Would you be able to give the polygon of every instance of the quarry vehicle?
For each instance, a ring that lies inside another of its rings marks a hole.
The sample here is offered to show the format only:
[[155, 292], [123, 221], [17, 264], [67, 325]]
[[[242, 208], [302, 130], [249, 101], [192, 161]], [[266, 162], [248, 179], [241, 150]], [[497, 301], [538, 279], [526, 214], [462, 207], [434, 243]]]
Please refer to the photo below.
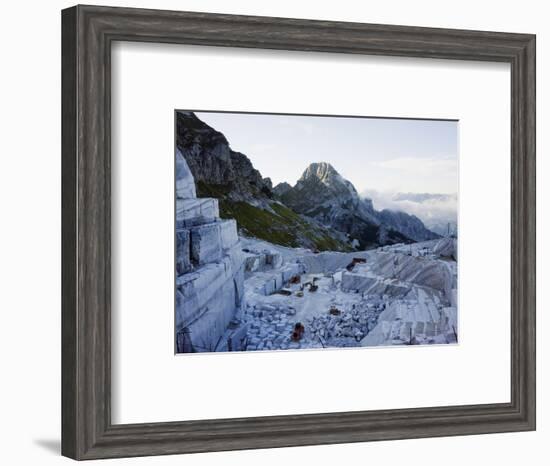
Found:
[[361, 258], [357, 257], [352, 259], [352, 263], [351, 261], [346, 267], [347, 271], [352, 271], [357, 263], [366, 263], [366, 259], [365, 258]]
[[291, 337], [292, 341], [299, 341], [302, 337], [305, 331], [305, 328], [303, 324], [299, 322], [297, 322], [294, 327]]

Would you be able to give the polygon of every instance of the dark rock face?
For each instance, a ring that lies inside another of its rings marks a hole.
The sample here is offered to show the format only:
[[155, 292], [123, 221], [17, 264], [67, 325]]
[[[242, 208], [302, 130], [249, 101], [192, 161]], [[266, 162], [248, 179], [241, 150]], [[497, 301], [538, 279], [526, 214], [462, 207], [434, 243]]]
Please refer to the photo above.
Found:
[[301, 178], [293, 188], [284, 190], [281, 199], [284, 203], [296, 211], [313, 218], [323, 224], [345, 233], [352, 239], [356, 239], [362, 248], [378, 245], [433, 239], [439, 237], [426, 229], [418, 218], [402, 212], [393, 212], [389, 211], [379, 212], [375, 210], [370, 199], [361, 199], [352, 183], [342, 177], [329, 163], [312, 163], [304, 172]]
[[250, 161], [244, 154], [232, 150], [225, 136], [203, 122], [193, 112], [177, 112], [176, 130], [177, 134], [176, 144], [178, 149], [182, 152], [194, 177], [200, 195], [210, 193], [201, 193], [201, 183], [222, 186], [228, 198], [235, 201], [259, 202], [272, 197], [272, 189], [271, 180], [263, 179], [259, 171], [255, 169]]
[[374, 213], [372, 206], [362, 200], [352, 184], [339, 175], [332, 165], [323, 162], [311, 164], [305, 171], [294, 187], [284, 193], [281, 197], [282, 201], [296, 211], [313, 218], [323, 224], [349, 235], [351, 239], [357, 240], [362, 249], [379, 244], [379, 222]]
[[279, 197], [283, 195], [292, 188], [290, 184], [286, 182], [284, 182], [277, 184], [273, 189], [273, 193]]
[[385, 209], [378, 213], [378, 215], [382, 223], [416, 241], [425, 241], [439, 238], [439, 235], [427, 229], [419, 218], [401, 211], [396, 211]]

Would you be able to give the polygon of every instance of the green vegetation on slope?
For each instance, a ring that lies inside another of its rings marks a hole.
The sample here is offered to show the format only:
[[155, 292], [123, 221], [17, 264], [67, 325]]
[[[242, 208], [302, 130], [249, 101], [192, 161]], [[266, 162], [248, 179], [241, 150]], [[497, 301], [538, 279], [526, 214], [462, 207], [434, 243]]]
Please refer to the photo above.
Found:
[[227, 198], [231, 191], [231, 185], [209, 184], [202, 181], [197, 181], [197, 197], [211, 197], [219, 199], [220, 217], [227, 219], [234, 218], [237, 222], [238, 228], [248, 235], [277, 244], [290, 247], [307, 247], [321, 251], [331, 250], [336, 251], [351, 251], [352, 248], [349, 243], [337, 239], [326, 229], [306, 220], [291, 209], [277, 202], [268, 201], [273, 212], [252, 205], [243, 201], [234, 201]]
[[203, 181], [199, 181], [196, 183], [197, 197], [207, 197], [221, 199], [225, 198], [231, 191], [232, 187], [228, 183], [227, 185], [221, 184], [208, 184]]
[[270, 205], [275, 213], [251, 205], [245, 202], [219, 199], [221, 218], [235, 218], [239, 228], [249, 235], [261, 239], [277, 244], [290, 247], [310, 247], [322, 251], [328, 250], [341, 251], [348, 251], [352, 249], [349, 245], [330, 236], [322, 227], [318, 227], [306, 221], [292, 210], [280, 204], [274, 203]]

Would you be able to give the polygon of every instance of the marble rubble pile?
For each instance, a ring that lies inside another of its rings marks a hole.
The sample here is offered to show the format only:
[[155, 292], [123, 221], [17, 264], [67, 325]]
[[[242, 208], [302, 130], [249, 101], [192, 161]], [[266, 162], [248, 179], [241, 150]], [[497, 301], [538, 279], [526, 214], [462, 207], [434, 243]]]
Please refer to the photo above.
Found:
[[244, 282], [245, 260], [240, 244], [235, 220], [220, 220], [217, 199], [196, 197], [194, 179], [182, 154], [177, 150], [176, 158], [176, 352], [231, 351], [242, 350], [247, 332], [246, 324], [242, 320], [242, 312], [244, 304]]
[[274, 305], [266, 303], [256, 307], [245, 316], [248, 326], [247, 350], [266, 350], [298, 348], [299, 344], [291, 340], [291, 336], [295, 323], [293, 317], [296, 313], [295, 309], [290, 306], [282, 305]]
[[[297, 311], [289, 302], [282, 299], [277, 304], [271, 303], [260, 303], [250, 308], [245, 317], [248, 324], [248, 331], [247, 350], [266, 350], [312, 348], [337, 347], [353, 347], [360, 346], [362, 339], [377, 325], [378, 317], [385, 308], [385, 304], [375, 296], [367, 302], [342, 307], [347, 310], [341, 310], [328, 304], [320, 307], [321, 314], [316, 315], [302, 319], [296, 316]], [[305, 332], [299, 340], [294, 341], [291, 336], [297, 323], [304, 325]]]
[[341, 311], [337, 308], [332, 308], [334, 313], [329, 313], [312, 318], [307, 323], [306, 328], [309, 328], [311, 333], [311, 339], [320, 341], [323, 347], [350, 347], [359, 346], [364, 337], [377, 325], [378, 317], [385, 308], [385, 304], [377, 299], [373, 295], [372, 299], [367, 298], [366, 302], [347, 311]]

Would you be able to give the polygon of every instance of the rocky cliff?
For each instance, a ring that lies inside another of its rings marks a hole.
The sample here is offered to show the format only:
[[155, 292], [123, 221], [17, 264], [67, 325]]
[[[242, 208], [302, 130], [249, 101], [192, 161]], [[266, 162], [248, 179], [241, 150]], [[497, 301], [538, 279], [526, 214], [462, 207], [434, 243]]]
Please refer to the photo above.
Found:
[[223, 194], [225, 198], [234, 201], [242, 201], [265, 207], [268, 200], [273, 198], [271, 180], [262, 178], [260, 172], [254, 168], [251, 162], [244, 154], [232, 150], [225, 136], [202, 121], [192, 112], [177, 112], [176, 133], [176, 145], [184, 156], [194, 177], [199, 195], [211, 195], [213, 190]]
[[343, 251], [352, 249], [351, 244], [344, 233], [326, 228], [314, 219], [300, 215], [276, 199], [273, 192], [271, 180], [263, 177], [244, 154], [232, 150], [225, 136], [202, 121], [193, 112], [177, 112], [176, 130], [177, 134], [176, 142], [177, 150], [187, 162], [195, 181], [197, 196], [215, 198], [219, 201], [220, 217], [236, 219], [240, 232], [248, 236], [256, 237], [274, 243], [292, 247], [302, 247], [319, 250], [332, 250]]
[[372, 201], [360, 197], [352, 183], [342, 177], [329, 163], [322, 162], [309, 165], [294, 187], [283, 189], [280, 197], [283, 202], [297, 212], [313, 218], [325, 225], [347, 234], [353, 239], [357, 240], [362, 249], [376, 245], [391, 244], [399, 242], [422, 241], [439, 237], [426, 229], [418, 218], [405, 213], [388, 211], [378, 212], [373, 207]]
[[242, 234], [266, 240], [270, 242], [292, 247], [302, 247], [318, 250], [348, 251], [356, 248], [363, 249], [389, 244], [433, 239], [439, 237], [427, 229], [417, 217], [402, 212], [376, 211], [371, 200], [360, 197], [352, 183], [345, 179], [328, 163], [314, 163], [307, 167], [299, 181], [293, 186], [287, 183], [280, 183], [274, 189], [270, 178], [264, 178], [245, 155], [232, 149], [224, 135], [199, 119], [194, 113], [181, 111], [176, 114], [177, 149], [188, 165], [194, 179], [198, 196], [218, 199], [221, 218], [235, 218]]

